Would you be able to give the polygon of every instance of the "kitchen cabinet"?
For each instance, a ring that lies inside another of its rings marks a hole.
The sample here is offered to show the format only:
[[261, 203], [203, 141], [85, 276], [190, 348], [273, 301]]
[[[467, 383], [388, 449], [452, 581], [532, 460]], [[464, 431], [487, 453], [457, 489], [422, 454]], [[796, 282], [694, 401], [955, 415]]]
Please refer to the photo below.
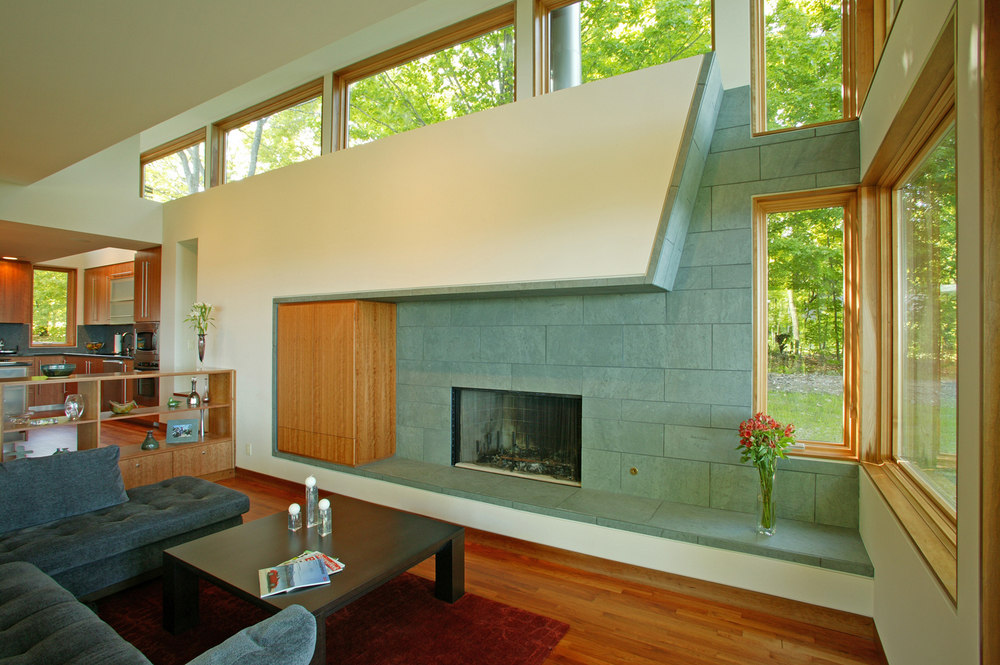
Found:
[[[65, 400], [65, 389], [68, 384], [51, 382], [47, 379], [43, 381], [38, 381], [28, 391], [29, 406], [34, 407], [52, 405], [62, 405]], [[41, 366], [49, 364], [59, 364], [64, 362], [64, 356], [34, 356], [30, 359], [34, 362], [33, 375], [42, 376]]]
[[277, 449], [281, 451], [350, 466], [354, 466], [389, 457], [395, 453], [396, 383], [395, 304], [364, 301], [331, 301], [281, 304], [278, 309], [276, 408], [277, 416]]
[[13, 261], [0, 259], [0, 303], [0, 323], [30, 324], [32, 319], [33, 275], [33, 268], [30, 263], [22, 261]]
[[108, 265], [94, 268], [86, 269], [84, 273], [84, 325], [90, 325], [109, 324], [109, 292]]
[[160, 247], [137, 251], [135, 256], [134, 267], [135, 272], [134, 279], [134, 322], [158, 322], [160, 318], [161, 260], [162, 252]]
[[133, 303], [133, 289], [134, 270], [132, 261], [87, 269], [84, 273], [84, 325], [128, 324], [133, 321], [134, 308]]
[[[78, 375], [71, 378], [50, 378], [45, 381], [83, 395], [84, 409], [83, 417], [75, 421], [68, 421], [61, 409], [36, 414], [38, 418], [55, 418], [55, 424], [18, 426], [6, 422], [2, 423], [2, 432], [32, 432], [53, 427], [76, 427], [77, 449], [82, 450], [117, 444], [121, 451], [119, 465], [122, 471], [126, 489], [180, 475], [193, 475], [213, 480], [234, 476], [235, 465], [235, 442], [233, 422], [235, 410], [235, 371], [214, 369], [179, 372], [155, 372], [127, 375], [102, 374]], [[104, 386], [123, 381], [134, 384], [140, 378], [155, 378], [172, 385], [176, 379], [186, 381], [196, 376], [200, 387], [208, 377], [211, 402], [192, 409], [185, 405], [172, 409], [167, 404], [168, 395], [163, 396], [159, 404], [147, 407], [136, 407], [128, 414], [119, 415], [97, 408]], [[204, 434], [189, 443], [165, 444], [162, 431], [153, 435], [161, 443], [158, 449], [147, 451], [141, 449], [141, 435], [132, 443], [121, 443], [121, 428], [109, 427], [109, 423], [117, 420], [139, 422], [155, 416], [167, 421], [177, 419], [204, 419]], [[0, 379], [0, 404], [6, 391], [22, 389], [38, 383], [27, 379]]]

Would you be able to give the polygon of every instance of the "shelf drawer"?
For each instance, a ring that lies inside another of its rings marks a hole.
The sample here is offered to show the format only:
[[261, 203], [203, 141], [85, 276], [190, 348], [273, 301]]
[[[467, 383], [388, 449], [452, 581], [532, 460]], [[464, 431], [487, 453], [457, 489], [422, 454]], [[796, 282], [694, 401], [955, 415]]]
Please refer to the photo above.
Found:
[[175, 476], [202, 476], [228, 470], [233, 468], [233, 444], [231, 440], [191, 446], [174, 450], [173, 470]]
[[173, 477], [173, 455], [168, 450], [167, 452], [143, 455], [120, 460], [119, 463], [126, 490], [143, 485], [159, 482]]

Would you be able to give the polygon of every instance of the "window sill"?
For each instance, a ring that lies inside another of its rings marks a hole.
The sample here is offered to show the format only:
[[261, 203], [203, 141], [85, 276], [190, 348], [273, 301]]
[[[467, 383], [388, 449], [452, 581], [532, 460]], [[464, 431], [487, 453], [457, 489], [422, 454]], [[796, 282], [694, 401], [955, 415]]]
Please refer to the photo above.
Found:
[[891, 462], [878, 465], [863, 462], [862, 466], [933, 572], [953, 603], [957, 603], [957, 526], [923, 495], [919, 487]]

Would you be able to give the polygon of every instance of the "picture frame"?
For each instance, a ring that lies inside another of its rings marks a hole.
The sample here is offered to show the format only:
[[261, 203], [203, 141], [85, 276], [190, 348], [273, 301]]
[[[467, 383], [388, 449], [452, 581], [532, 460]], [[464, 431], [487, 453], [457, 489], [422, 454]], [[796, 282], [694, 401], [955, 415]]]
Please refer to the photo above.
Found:
[[168, 421], [166, 431], [166, 443], [174, 443], [172, 444], [198, 442], [200, 437], [200, 423], [199, 419], [178, 419]]

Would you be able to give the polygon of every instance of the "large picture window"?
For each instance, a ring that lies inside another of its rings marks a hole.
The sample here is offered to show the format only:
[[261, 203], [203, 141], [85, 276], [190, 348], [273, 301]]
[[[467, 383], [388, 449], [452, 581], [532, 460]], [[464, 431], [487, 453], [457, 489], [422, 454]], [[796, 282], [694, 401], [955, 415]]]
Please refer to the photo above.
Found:
[[809, 454], [855, 457], [854, 387], [857, 363], [855, 278], [855, 192], [846, 191], [755, 199], [755, 259], [757, 275], [755, 301], [755, 411], [765, 411], [781, 422], [793, 422], [796, 427], [798, 440], [806, 443]]
[[31, 346], [76, 346], [76, 319], [75, 314], [76, 292], [76, 269], [36, 267], [33, 272], [33, 303], [31, 335]]
[[953, 512], [956, 504], [957, 436], [957, 311], [956, 176], [955, 127], [953, 123], [930, 141], [925, 155], [894, 189], [896, 241], [895, 408], [897, 426], [893, 442], [893, 456], [899, 464]]
[[586, 0], [570, 2], [556, 0], [543, 3], [542, 39], [546, 65], [542, 74], [546, 90], [558, 90], [676, 60], [709, 52], [713, 49], [712, 0], [627, 0], [623, 2], [612, 2], [608, 0]]
[[515, 98], [513, 5], [510, 5], [444, 30], [338, 73], [337, 78], [342, 100], [339, 111], [343, 126], [339, 147], [351, 147], [403, 132], [512, 102]]

